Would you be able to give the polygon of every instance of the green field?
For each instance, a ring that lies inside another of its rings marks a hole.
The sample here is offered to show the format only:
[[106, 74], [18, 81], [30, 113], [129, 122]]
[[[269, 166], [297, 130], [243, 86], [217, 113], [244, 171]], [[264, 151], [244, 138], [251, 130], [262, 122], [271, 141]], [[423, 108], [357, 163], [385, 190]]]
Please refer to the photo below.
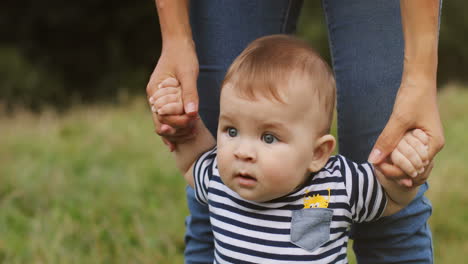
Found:
[[[184, 223], [186, 213], [183, 178], [177, 174], [170, 156], [154, 133], [149, 112], [143, 98], [113, 106], [76, 107], [62, 116], [48, 110], [37, 116], [20, 111], [12, 116], [0, 115], [0, 263], [170, 263], [182, 263]], [[468, 202], [468, 193], [464, 184], [468, 174], [468, 114], [468, 90], [448, 86], [440, 94], [440, 106], [446, 137], [446, 146], [437, 158], [430, 181], [431, 187], [428, 195], [433, 202], [434, 208], [431, 224], [434, 235], [436, 263], [461, 263], [468, 249], [468, 211], [464, 207]]]

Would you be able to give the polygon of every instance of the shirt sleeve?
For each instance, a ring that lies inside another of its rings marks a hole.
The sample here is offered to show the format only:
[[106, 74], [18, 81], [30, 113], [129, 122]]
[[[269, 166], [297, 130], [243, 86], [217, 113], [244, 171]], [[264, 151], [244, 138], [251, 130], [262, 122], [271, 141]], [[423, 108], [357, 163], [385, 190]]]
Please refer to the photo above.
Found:
[[372, 164], [366, 162], [366, 163], [359, 164], [345, 158], [346, 157], [339, 156], [340, 162], [340, 168], [342, 175], [345, 179], [346, 190], [349, 198], [349, 203], [353, 221], [356, 222], [367, 222], [375, 220], [381, 217], [387, 205], [387, 200], [384, 188], [377, 179]]
[[208, 198], [207, 200], [208, 192], [209, 182], [213, 174], [213, 165], [214, 167], [217, 151], [216, 147], [211, 150], [204, 153], [198, 158], [194, 164], [193, 171], [194, 182], [195, 196], [198, 202], [202, 204], [208, 204]]

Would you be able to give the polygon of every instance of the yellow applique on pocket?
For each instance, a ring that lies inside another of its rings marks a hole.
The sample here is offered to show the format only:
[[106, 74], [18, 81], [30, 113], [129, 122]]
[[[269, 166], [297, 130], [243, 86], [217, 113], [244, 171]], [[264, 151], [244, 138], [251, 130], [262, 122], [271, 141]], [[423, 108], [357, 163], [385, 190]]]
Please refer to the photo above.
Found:
[[311, 208], [328, 208], [329, 203], [330, 199], [330, 194], [331, 190], [332, 189], [328, 188], [328, 198], [326, 198], [320, 195], [321, 194], [316, 194], [311, 197], [307, 197], [308, 192], [306, 192], [304, 200], [304, 209]]

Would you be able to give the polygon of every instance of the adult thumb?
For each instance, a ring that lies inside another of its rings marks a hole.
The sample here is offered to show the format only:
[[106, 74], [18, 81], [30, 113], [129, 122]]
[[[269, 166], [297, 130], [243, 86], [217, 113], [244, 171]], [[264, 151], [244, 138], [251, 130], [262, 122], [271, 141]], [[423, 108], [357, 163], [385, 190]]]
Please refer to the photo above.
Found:
[[371, 163], [377, 164], [383, 161], [396, 147], [406, 131], [408, 129], [400, 119], [394, 117], [393, 113], [385, 127], [379, 136], [369, 156], [368, 161]]
[[181, 79], [182, 91], [182, 98], [184, 106], [185, 113], [189, 116], [193, 117], [197, 116], [198, 112], [199, 99], [198, 96], [196, 82], [196, 76], [190, 76], [192, 75], [188, 76], [185, 76], [185, 77]]

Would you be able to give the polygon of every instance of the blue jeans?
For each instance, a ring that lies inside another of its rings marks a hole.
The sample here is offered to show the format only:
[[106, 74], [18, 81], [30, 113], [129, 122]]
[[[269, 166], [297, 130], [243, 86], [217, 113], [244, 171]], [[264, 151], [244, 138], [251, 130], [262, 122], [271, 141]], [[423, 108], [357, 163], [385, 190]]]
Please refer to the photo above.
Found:
[[[337, 85], [338, 135], [340, 153], [355, 161], [365, 161], [373, 145], [389, 118], [400, 83], [402, 74], [404, 43], [402, 33], [399, 0], [322, 0], [328, 28], [330, 47]], [[192, 29], [200, 66], [198, 89], [200, 100], [200, 115], [212, 134], [216, 136], [219, 108], [219, 98], [220, 84], [229, 65], [242, 50], [253, 40], [264, 35], [294, 32], [303, 1], [285, 0], [239, 0], [233, 1], [211, 0], [192, 1], [190, 15]], [[415, 200], [406, 208], [395, 215], [370, 223], [353, 225], [352, 234], [354, 241], [354, 249], [359, 263], [433, 263], [433, 258], [431, 233], [427, 224], [432, 208], [424, 194], [428, 184], [424, 184]], [[193, 190], [188, 187], [187, 192], [188, 203], [191, 214], [186, 220], [186, 236], [185, 263], [213, 263], [213, 240], [207, 207], [200, 204], [195, 200]]]

